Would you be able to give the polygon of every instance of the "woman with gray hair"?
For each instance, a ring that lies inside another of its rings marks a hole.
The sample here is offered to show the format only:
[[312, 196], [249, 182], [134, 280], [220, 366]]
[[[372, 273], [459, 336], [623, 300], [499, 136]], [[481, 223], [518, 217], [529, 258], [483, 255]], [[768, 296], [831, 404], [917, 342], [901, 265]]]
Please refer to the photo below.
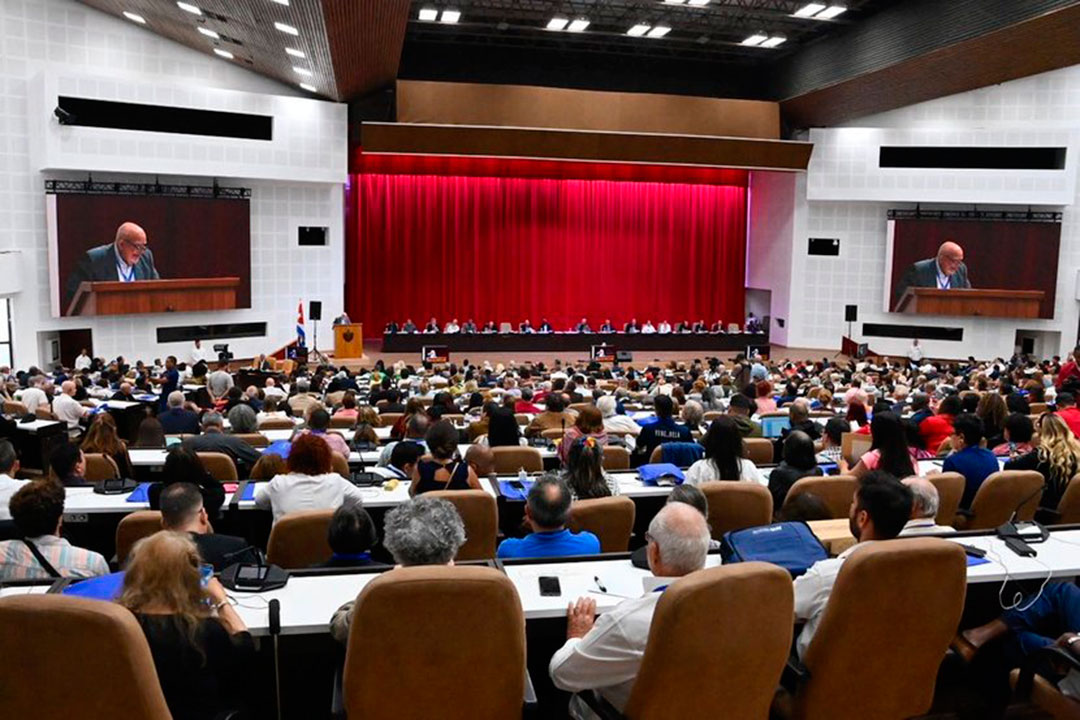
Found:
[[635, 437], [641, 432], [642, 428], [637, 422], [625, 415], [616, 414], [616, 399], [610, 395], [606, 395], [599, 398], [596, 402], [596, 406], [600, 410], [603, 420], [604, 431], [610, 434], [629, 435]]
[[[384, 545], [399, 566], [440, 565], [450, 565], [466, 538], [464, 524], [455, 507], [447, 501], [439, 498], [421, 496], [407, 501], [388, 512], [384, 519]], [[349, 601], [340, 607], [334, 614], [330, 622], [331, 635], [342, 644], [347, 644], [354, 607], [354, 601]]]
[[258, 422], [256, 413], [252, 407], [246, 404], [238, 404], [229, 410], [227, 415], [230, 425], [231, 432], [234, 434], [251, 434], [258, 432]]

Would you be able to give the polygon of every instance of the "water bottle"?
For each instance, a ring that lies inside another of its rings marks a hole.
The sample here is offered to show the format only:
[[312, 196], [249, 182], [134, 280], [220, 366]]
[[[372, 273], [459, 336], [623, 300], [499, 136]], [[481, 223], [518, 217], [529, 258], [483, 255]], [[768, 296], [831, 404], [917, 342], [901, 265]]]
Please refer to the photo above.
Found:
[[518, 473], [518, 481], [523, 484], [528, 481], [528, 475], [522, 466]]

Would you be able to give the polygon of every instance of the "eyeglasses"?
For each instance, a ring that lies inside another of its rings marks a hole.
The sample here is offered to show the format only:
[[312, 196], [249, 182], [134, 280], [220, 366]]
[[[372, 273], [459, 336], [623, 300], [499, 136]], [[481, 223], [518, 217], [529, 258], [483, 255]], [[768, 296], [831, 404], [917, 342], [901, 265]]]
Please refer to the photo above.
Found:
[[123, 243], [133, 251], [136, 253], [141, 255], [143, 253], [147, 250], [148, 244], [144, 243], [140, 244], [134, 243], [126, 239], [121, 239], [122, 244]]

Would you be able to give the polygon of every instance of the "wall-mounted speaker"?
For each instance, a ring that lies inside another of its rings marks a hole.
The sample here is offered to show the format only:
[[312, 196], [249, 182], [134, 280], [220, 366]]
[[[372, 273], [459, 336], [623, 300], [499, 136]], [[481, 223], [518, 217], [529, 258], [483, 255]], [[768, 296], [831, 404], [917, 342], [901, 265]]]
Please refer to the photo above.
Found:
[[304, 226], [298, 228], [298, 242], [299, 246], [327, 246], [328, 227], [318, 227]]
[[809, 238], [808, 254], [815, 256], [839, 256], [839, 238]]
[[845, 322], [857, 322], [858, 318], [858, 305], [845, 305]]
[[321, 312], [322, 306], [321, 301], [310, 301], [309, 306], [309, 318], [312, 320], [321, 320]]

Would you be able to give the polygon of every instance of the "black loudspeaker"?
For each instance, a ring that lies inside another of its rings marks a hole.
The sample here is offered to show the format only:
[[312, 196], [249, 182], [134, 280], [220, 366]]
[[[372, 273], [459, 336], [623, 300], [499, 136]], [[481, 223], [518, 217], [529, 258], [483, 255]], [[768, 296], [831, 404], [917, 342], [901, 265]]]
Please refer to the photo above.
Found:
[[616, 362], [632, 362], [632, 355], [631, 351], [623, 350], [616, 350]]
[[845, 322], [856, 322], [858, 313], [858, 305], [845, 305]]
[[321, 320], [321, 301], [310, 301], [309, 306], [309, 318], [312, 320]]
[[298, 244], [301, 246], [326, 246], [328, 229], [327, 227], [308, 226], [298, 227]]

